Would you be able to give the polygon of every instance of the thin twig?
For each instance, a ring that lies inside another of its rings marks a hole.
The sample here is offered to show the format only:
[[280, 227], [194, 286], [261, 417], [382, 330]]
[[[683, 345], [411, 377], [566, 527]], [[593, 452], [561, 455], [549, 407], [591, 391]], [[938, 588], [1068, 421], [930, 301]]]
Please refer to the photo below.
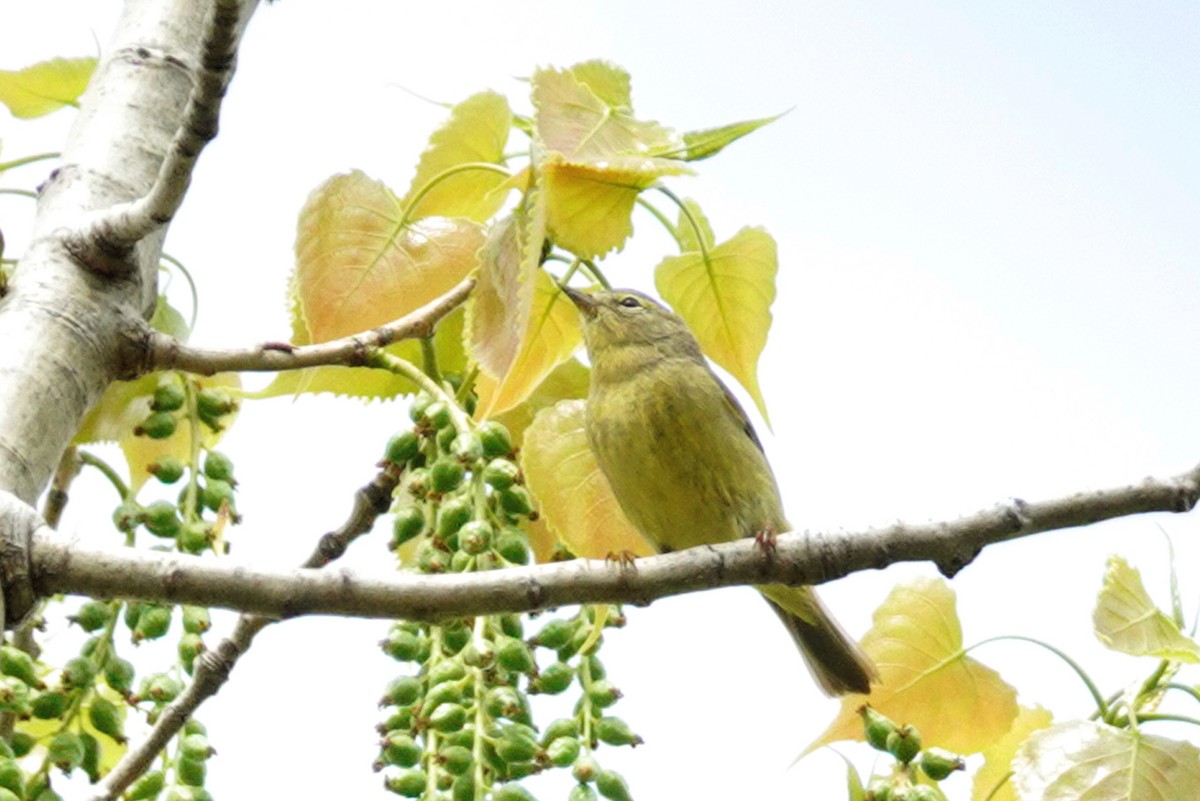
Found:
[[[237, 621], [233, 633], [214, 648], [197, 657], [192, 680], [186, 689], [164, 709], [146, 738], [128, 750], [117, 764], [96, 787], [91, 801], [111, 801], [124, 792], [135, 779], [146, 771], [157, 756], [171, 741], [204, 701], [216, 694], [228, 679], [239, 658], [250, 648], [257, 633], [278, 619], [243, 612]], [[337, 529], [322, 536], [312, 554], [303, 564], [304, 568], [317, 569], [340, 557], [353, 540], [370, 530], [377, 518], [388, 510], [397, 479], [394, 473], [385, 469], [355, 493], [352, 511], [345, 522]]]
[[330, 365], [364, 366], [371, 351], [401, 340], [431, 336], [437, 322], [464, 302], [476, 284], [474, 278], [467, 278], [444, 295], [403, 317], [374, 329], [327, 342], [301, 346], [284, 343], [270, 343], [242, 349], [208, 350], [189, 346], [168, 335], [147, 329], [144, 372], [157, 370], [176, 369], [203, 375], [230, 371], [253, 372], [275, 372]]

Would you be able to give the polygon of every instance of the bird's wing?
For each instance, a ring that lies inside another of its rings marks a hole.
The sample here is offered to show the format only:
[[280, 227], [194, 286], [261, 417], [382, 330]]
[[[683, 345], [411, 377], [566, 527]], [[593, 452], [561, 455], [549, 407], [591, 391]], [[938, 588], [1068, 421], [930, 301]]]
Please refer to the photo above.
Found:
[[726, 402], [742, 429], [755, 445], [759, 451], [765, 453], [763, 446], [753, 426], [744, 410], [727, 386], [714, 374], [713, 377], [722, 388]]

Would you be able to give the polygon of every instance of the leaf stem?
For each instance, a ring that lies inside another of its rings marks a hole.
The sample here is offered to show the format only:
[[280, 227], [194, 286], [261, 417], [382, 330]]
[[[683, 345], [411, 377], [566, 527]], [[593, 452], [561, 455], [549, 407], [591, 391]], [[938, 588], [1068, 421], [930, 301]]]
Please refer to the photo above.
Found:
[[680, 243], [677, 228], [666, 216], [662, 211], [639, 195], [636, 199], [636, 203], [651, 213], [670, 234], [679, 245]]
[[163, 252], [160, 256], [161, 260], [166, 261], [179, 270], [184, 277], [189, 286], [192, 300], [192, 307], [191, 316], [189, 322], [189, 333], [194, 329], [198, 315], [198, 292], [194, 279], [189, 270], [185, 267], [181, 261]]
[[469, 433], [471, 426], [470, 419], [452, 395], [448, 394], [439, 384], [410, 362], [380, 349], [376, 349], [367, 356], [367, 366], [384, 369], [407, 378], [423, 390], [445, 403], [450, 411], [452, 424], [459, 433]]
[[80, 463], [93, 467], [99, 470], [114, 487], [123, 501], [130, 497], [131, 491], [117, 472], [108, 463], [88, 451], [79, 450], [78, 455]]
[[712, 273], [712, 266], [704, 232], [691, 210], [674, 192], [662, 185], [656, 188], [673, 201], [687, 220], [694, 233], [707, 272]]
[[1109, 704], [1102, 695], [1094, 682], [1077, 662], [1061, 650], [1043, 641], [1030, 637], [1019, 635], [1002, 635], [986, 639], [964, 649], [964, 654], [978, 647], [989, 643], [1008, 640], [1028, 642], [1040, 646], [1056, 655], [1072, 668], [1083, 682], [1092, 696], [1102, 717], [1106, 717], [1109, 713]]
[[0, 172], [37, 162], [47, 160], [58, 158], [61, 154], [57, 152], [48, 152], [20, 158], [7, 162], [0, 162]]
[[434, 176], [417, 191], [403, 209], [399, 225], [400, 229], [406, 227], [411, 220], [411, 214], [430, 191], [439, 183], [456, 174], [474, 170], [481, 170], [494, 172], [511, 178], [509, 171], [497, 164], [489, 162], [466, 162], [446, 169]]

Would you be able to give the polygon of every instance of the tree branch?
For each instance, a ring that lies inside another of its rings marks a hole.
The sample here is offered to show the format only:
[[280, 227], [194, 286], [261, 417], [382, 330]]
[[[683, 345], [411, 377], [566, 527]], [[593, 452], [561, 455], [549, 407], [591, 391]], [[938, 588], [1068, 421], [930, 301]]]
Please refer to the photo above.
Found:
[[374, 329], [324, 343], [300, 346], [270, 343], [243, 349], [208, 350], [190, 347], [171, 336], [146, 328], [145, 363], [142, 372], [171, 369], [179, 369], [198, 374], [207, 375], [229, 371], [273, 372], [329, 365], [360, 366], [366, 364], [366, 357], [371, 351], [404, 339], [430, 336], [439, 320], [464, 302], [475, 285], [475, 279], [469, 277], [439, 298], [403, 317]]
[[[172, 220], [187, 190], [195, 164], [204, 148], [217, 134], [220, 105], [235, 67], [237, 45], [255, 0], [215, 0], [206, 22], [194, 84], [181, 120], [149, 191], [140, 198], [102, 210], [66, 239], [65, 246], [86, 265], [110, 274], [119, 274], [129, 269], [128, 256], [134, 246]], [[170, 66], [187, 70], [188, 66], [168, 52], [163, 59]], [[144, 58], [153, 55], [146, 49]]]
[[[257, 633], [277, 620], [244, 612], [239, 618], [231, 635], [221, 641], [216, 648], [197, 656], [192, 681], [184, 691], [163, 710], [146, 738], [129, 750], [95, 788], [91, 801], [113, 801], [150, 767], [151, 763], [176, 735], [204, 701], [216, 694], [228, 679], [239, 658], [250, 648]], [[353, 508], [347, 520], [336, 530], [323, 535], [303, 567], [317, 569], [340, 557], [353, 540], [370, 530], [377, 518], [388, 510], [397, 479], [394, 473], [385, 469], [355, 493]]]
[[1199, 467], [1169, 479], [1148, 479], [1140, 484], [1035, 502], [1016, 499], [956, 520], [918, 525], [900, 524], [857, 532], [781, 534], [774, 549], [762, 549], [753, 539], [707, 546], [637, 560], [634, 568], [619, 568], [606, 561], [580, 560], [467, 574], [364, 576], [345, 571], [269, 571], [185, 555], [166, 556], [145, 552], [91, 550], [57, 539], [45, 528], [34, 535], [33, 584], [38, 594], [68, 593], [226, 607], [284, 619], [306, 613], [435, 621], [448, 618], [537, 610], [584, 603], [649, 603], [657, 598], [718, 587], [749, 584], [817, 585], [862, 570], [908, 561], [932, 561], [948, 576], [963, 568], [987, 545], [1050, 530], [1075, 527], [1133, 514], [1190, 511], [1200, 497]]

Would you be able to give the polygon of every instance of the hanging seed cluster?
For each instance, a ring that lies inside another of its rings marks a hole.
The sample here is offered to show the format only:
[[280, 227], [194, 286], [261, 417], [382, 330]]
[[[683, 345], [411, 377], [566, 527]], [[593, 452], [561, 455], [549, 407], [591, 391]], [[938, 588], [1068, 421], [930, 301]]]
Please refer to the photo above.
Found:
[[[533, 797], [519, 780], [549, 769], [569, 769], [576, 780], [569, 801], [603, 798], [626, 801], [632, 797], [622, 777], [600, 766], [594, 753], [600, 744], [634, 746], [642, 741], [623, 720], [609, 713], [621, 694], [608, 680], [599, 654], [605, 628], [623, 625], [624, 619], [617, 606], [585, 606], [572, 615], [547, 618], [528, 636], [523, 615], [481, 617], [436, 625], [406, 621], [395, 622], [380, 647], [406, 669], [388, 685], [380, 704], [385, 710], [376, 769], [385, 772], [385, 787], [402, 797], [441, 801], [530, 801]], [[400, 475], [390, 547], [404, 565], [429, 573], [487, 570], [528, 563], [531, 554], [525, 524], [537, 515], [517, 465], [509, 431], [493, 420], [457, 429], [448, 402], [421, 394], [410, 409], [413, 427], [394, 436], [387, 444], [383, 463]], [[573, 714], [540, 726], [535, 720], [531, 696], [571, 694], [576, 697]]]
[[937, 747], [923, 747], [922, 739], [916, 728], [908, 724], [900, 726], [867, 704], [857, 710], [863, 720], [865, 740], [876, 750], [890, 754], [896, 760], [890, 775], [872, 777], [864, 796], [864, 801], [945, 801], [945, 796], [935, 784], [966, 768], [963, 757]]

